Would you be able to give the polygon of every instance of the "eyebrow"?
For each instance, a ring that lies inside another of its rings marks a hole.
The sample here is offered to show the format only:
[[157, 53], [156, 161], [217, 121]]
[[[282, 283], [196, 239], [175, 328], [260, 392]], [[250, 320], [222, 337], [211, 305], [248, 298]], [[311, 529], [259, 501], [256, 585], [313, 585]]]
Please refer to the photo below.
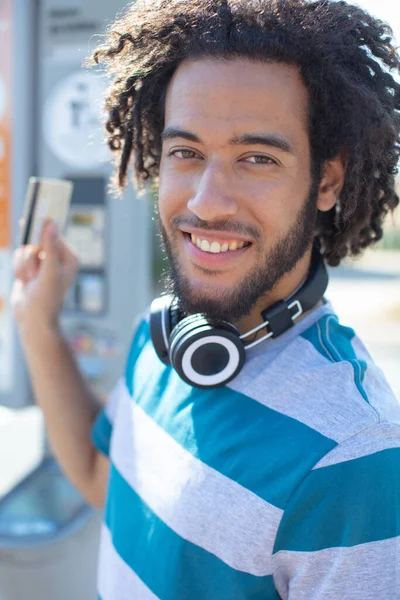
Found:
[[[296, 153], [293, 145], [285, 138], [277, 134], [245, 134], [236, 136], [229, 140], [229, 145], [235, 146], [242, 145], [262, 145], [275, 148], [284, 152], [295, 155]], [[202, 140], [195, 134], [175, 127], [167, 127], [162, 134], [162, 140], [164, 141], [176, 138], [181, 138], [196, 143], [203, 144]]]

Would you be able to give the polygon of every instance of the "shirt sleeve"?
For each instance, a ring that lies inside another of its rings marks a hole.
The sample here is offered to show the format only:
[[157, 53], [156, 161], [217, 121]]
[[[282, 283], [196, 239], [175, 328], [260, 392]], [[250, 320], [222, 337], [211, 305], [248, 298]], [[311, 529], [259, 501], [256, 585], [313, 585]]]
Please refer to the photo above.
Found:
[[306, 477], [295, 492], [284, 512], [277, 534], [273, 558], [275, 587], [284, 600], [389, 600], [400, 597], [400, 427], [386, 423], [382, 423], [336, 447], [322, 459]]

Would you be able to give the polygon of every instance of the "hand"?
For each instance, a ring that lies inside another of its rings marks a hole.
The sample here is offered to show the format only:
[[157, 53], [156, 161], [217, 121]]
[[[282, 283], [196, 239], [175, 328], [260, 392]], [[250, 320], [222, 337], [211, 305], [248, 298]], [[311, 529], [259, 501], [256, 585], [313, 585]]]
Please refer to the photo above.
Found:
[[14, 254], [13, 269], [16, 278], [12, 289], [11, 302], [15, 317], [19, 325], [47, 325], [51, 327], [58, 325], [58, 320], [65, 294], [75, 278], [79, 265], [77, 257], [73, 251], [58, 234], [56, 225], [52, 221], [47, 221], [44, 226], [41, 239], [41, 248], [30, 246], [23, 246], [17, 249]]

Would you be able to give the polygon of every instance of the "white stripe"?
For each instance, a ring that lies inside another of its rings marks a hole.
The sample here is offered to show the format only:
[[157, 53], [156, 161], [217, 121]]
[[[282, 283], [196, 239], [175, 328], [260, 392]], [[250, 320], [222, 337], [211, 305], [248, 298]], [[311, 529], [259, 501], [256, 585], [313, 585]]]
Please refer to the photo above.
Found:
[[101, 534], [101, 543], [100, 556], [98, 570], [98, 590], [102, 600], [159, 600], [129, 566], [121, 558], [114, 547], [110, 532], [107, 527], [103, 523]]
[[104, 409], [107, 417], [111, 424], [114, 424], [116, 414], [118, 409], [118, 404], [120, 395], [122, 391], [125, 386], [125, 382], [124, 378], [120, 378], [115, 386], [108, 399]]
[[321, 323], [319, 322], [317, 323], [318, 337], [319, 341], [321, 345], [330, 358], [333, 362], [336, 362], [335, 358], [331, 351], [330, 350], [326, 345], [324, 342], [322, 335], [322, 330]]
[[387, 449], [396, 448], [400, 448], [400, 426], [384, 422], [362, 431], [356, 436], [347, 440], [335, 448], [323, 458], [313, 469], [321, 468], [364, 457]]
[[[330, 344], [331, 350], [331, 354], [336, 353], [336, 360], [350, 360], [341, 355], [338, 348], [337, 349], [330, 337], [329, 326], [332, 321], [337, 322], [333, 316], [326, 319], [326, 341]], [[361, 387], [364, 389], [363, 384], [363, 375], [361, 366], [358, 359], [357, 354], [355, 359], [352, 363], [353, 369], [355, 364], [356, 365], [358, 373], [359, 374], [355, 374], [356, 378], [358, 375], [358, 379]]]
[[354, 369], [348, 361], [333, 363], [327, 358], [321, 355], [308, 340], [299, 337], [275, 354], [256, 356], [247, 361], [239, 377], [227, 385], [233, 389], [280, 413], [297, 420], [327, 437], [339, 443], [377, 422], [379, 418], [375, 411], [360, 394], [354, 382]]
[[399, 597], [400, 583], [400, 537], [381, 541], [368, 543], [348, 548], [330, 548], [315, 552], [298, 552], [280, 551], [275, 556], [274, 582], [278, 592], [284, 600], [394, 600]]
[[217, 556], [232, 568], [258, 576], [270, 575], [273, 544], [282, 515], [282, 511], [266, 502], [245, 488], [204, 464], [181, 446], [149, 417], [131, 398], [127, 388], [120, 396], [118, 417], [114, 430], [111, 454], [114, 464], [123, 477], [160, 519], [181, 537]]
[[353, 338], [352, 342], [353, 348], [357, 356], [368, 363], [368, 369], [364, 375], [363, 386], [366, 392], [370, 402], [380, 414], [381, 420], [386, 420], [400, 425], [400, 403], [387, 381], [382, 369], [372, 362], [371, 356], [361, 340], [358, 338]]

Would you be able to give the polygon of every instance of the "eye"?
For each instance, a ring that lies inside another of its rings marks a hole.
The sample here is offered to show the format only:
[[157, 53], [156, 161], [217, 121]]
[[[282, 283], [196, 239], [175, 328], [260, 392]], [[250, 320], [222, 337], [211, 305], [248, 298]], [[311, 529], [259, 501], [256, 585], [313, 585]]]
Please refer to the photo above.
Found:
[[199, 154], [196, 152], [192, 150], [184, 149], [176, 149], [169, 152], [168, 156], [174, 156], [178, 158], [179, 159], [188, 159], [201, 158]]
[[246, 157], [243, 159], [245, 162], [249, 162], [253, 164], [261, 164], [259, 165], [268, 164], [277, 164], [276, 161], [269, 157], [265, 155], [253, 155], [251, 156]]

